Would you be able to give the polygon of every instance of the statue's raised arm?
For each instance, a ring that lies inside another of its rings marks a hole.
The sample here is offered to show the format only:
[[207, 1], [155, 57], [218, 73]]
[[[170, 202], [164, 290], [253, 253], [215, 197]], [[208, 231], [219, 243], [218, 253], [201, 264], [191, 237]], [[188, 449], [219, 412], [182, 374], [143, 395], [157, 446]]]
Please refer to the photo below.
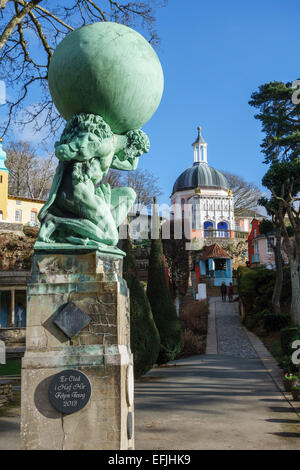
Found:
[[138, 164], [138, 158], [143, 154], [148, 152], [150, 148], [150, 144], [148, 136], [140, 129], [138, 129], [127, 132], [125, 136], [121, 136], [117, 135], [115, 137], [116, 146], [116, 150], [112, 161], [111, 168], [119, 170], [131, 171], [136, 169]]

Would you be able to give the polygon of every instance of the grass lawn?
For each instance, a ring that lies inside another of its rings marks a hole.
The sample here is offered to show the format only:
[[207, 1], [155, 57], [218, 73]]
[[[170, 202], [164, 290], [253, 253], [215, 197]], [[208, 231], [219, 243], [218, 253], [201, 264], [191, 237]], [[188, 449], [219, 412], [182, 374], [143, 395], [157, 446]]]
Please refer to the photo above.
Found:
[[21, 358], [18, 358], [14, 359], [8, 359], [6, 364], [0, 364], [0, 378], [1, 376], [12, 375], [20, 375], [21, 373]]

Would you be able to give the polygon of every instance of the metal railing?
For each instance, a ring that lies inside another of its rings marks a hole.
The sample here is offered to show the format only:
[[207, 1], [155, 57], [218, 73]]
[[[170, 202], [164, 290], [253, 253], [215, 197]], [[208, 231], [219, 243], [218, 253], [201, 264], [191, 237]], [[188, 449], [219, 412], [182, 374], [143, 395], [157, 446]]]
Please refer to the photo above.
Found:
[[231, 278], [232, 276], [232, 274], [231, 273], [224, 270], [218, 270], [214, 272], [214, 277], [217, 278]]
[[229, 238], [248, 239], [248, 237], [249, 233], [235, 230], [227, 230], [209, 229], [210, 228], [206, 229], [196, 230], [198, 237], [205, 238], [227, 239]]

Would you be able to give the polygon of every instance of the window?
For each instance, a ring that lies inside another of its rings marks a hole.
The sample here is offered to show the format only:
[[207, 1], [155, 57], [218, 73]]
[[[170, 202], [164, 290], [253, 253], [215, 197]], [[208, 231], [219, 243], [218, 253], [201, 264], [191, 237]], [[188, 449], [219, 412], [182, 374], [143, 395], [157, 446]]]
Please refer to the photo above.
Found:
[[35, 211], [31, 211], [30, 218], [30, 222], [33, 224], [35, 224], [37, 219], [37, 215]]
[[4, 182], [3, 181], [3, 177], [4, 176], [0, 175], [0, 183]]
[[272, 237], [267, 239], [267, 253], [269, 254], [273, 254], [274, 251], [273, 250], [272, 246], [274, 246], [274, 237]]
[[3, 219], [3, 212], [4, 211], [0, 210], [0, 221], [4, 220]]
[[212, 237], [213, 235], [212, 231], [213, 229], [213, 223], [210, 221], [206, 221], [203, 226], [204, 228], [204, 237]]
[[20, 200], [16, 200], [16, 205], [21, 205], [22, 202]]
[[22, 211], [18, 209], [19, 210], [15, 210], [15, 221], [17, 222], [21, 222], [22, 218]]

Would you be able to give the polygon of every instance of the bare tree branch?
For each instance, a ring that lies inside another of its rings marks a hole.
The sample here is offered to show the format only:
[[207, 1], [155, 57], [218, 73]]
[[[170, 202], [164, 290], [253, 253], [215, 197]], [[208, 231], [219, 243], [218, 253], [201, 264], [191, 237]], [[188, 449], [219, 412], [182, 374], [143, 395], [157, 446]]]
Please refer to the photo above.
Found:
[[10, 37], [13, 31], [19, 23], [21, 23], [24, 17], [31, 11], [34, 6], [38, 4], [41, 0], [33, 0], [25, 5], [23, 9], [17, 14], [13, 16], [0, 36], [0, 50], [3, 48]]
[[[165, 5], [167, 0], [150, 0], [136, 1], [126, 0], [115, 1], [107, 0], [69, 0], [67, 6], [62, 2], [55, 0], [51, 1], [51, 9], [47, 0], [0, 0], [1, 23], [0, 30], [0, 44], [1, 78], [5, 79], [8, 96], [13, 97], [9, 99], [2, 109], [7, 111], [7, 118], [2, 120], [0, 127], [0, 135], [4, 137], [13, 123], [25, 126], [30, 122], [36, 121], [35, 129], [41, 128], [40, 119], [44, 116], [42, 127], [48, 127], [50, 134], [54, 134], [64, 122], [50, 100], [47, 80], [47, 70], [51, 56], [57, 45], [70, 31], [92, 22], [99, 21], [115, 21], [132, 27], [139, 26], [146, 30], [150, 41], [154, 45], [158, 43], [158, 37], [153, 27], [155, 22], [154, 9]], [[31, 112], [31, 105], [28, 86], [35, 83], [35, 95], [39, 95], [34, 105], [35, 111]]]

